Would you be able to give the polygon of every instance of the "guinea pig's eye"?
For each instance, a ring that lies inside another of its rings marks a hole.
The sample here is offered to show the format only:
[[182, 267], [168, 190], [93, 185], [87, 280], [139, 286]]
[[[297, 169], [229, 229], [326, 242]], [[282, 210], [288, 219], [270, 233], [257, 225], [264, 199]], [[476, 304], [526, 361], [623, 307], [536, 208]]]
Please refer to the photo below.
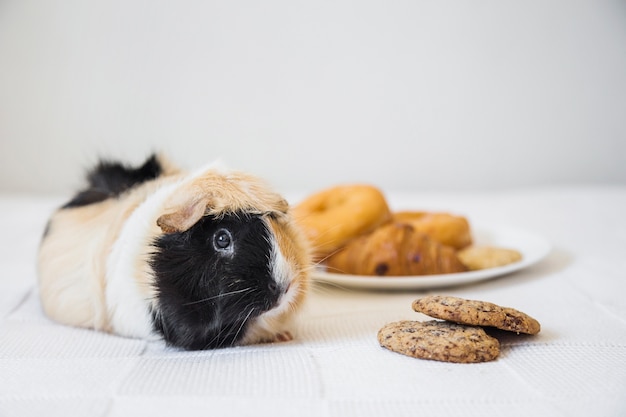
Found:
[[232, 235], [228, 230], [224, 229], [220, 229], [216, 231], [213, 237], [213, 242], [216, 250], [227, 250], [231, 247], [232, 243]]

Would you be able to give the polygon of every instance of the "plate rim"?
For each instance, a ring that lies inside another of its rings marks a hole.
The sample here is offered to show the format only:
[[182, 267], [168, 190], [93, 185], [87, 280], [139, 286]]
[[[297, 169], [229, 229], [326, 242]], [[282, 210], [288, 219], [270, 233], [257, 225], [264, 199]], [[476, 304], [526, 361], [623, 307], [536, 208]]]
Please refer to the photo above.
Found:
[[[543, 260], [552, 251], [552, 246], [546, 238], [539, 234], [528, 230], [506, 225], [491, 226], [487, 227], [479, 225], [472, 227], [474, 236], [494, 235], [498, 237], [514, 235], [523, 235], [526, 241], [532, 240], [535, 245], [529, 252], [529, 244], [522, 248], [509, 245], [505, 246], [522, 251], [523, 258], [519, 261], [508, 265], [480, 270], [464, 272], [443, 274], [414, 276], [394, 276], [382, 277], [333, 273], [326, 272], [319, 269], [314, 270], [311, 274], [312, 281], [322, 283], [340, 288], [365, 289], [396, 290], [441, 288], [459, 286], [502, 277], [527, 268]], [[478, 241], [480, 245], [488, 245], [489, 241], [484, 242]]]

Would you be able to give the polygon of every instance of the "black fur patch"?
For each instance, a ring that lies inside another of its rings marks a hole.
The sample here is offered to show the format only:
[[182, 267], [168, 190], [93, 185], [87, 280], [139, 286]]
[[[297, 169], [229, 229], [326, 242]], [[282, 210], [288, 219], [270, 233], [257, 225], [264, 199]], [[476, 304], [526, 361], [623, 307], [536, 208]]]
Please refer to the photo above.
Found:
[[[269, 267], [271, 247], [268, 228], [261, 217], [246, 215], [230, 215], [220, 219], [205, 217], [186, 232], [162, 235], [154, 243], [155, 251], [150, 262], [154, 272], [157, 297], [153, 319], [153, 326], [164, 338], [168, 344], [190, 350], [216, 348], [235, 345], [245, 334], [250, 320], [275, 306], [282, 291], [274, 281]], [[216, 242], [215, 235], [228, 230], [232, 246], [224, 250]]]
[[142, 183], [156, 178], [161, 175], [163, 170], [161, 165], [156, 156], [157, 155], [153, 155], [148, 158], [144, 164], [136, 168], [130, 167], [118, 162], [101, 160], [87, 175], [88, 187], [78, 193], [67, 203], [61, 208], [70, 208], [83, 206], [100, 202], [109, 198], [113, 198], [118, 196], [129, 189]]

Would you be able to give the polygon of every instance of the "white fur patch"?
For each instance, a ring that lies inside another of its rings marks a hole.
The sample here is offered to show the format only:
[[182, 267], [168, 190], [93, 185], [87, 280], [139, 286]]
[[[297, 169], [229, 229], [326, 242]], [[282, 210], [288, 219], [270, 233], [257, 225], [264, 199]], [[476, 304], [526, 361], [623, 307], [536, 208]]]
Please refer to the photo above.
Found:
[[282, 328], [285, 324], [285, 318], [289, 316], [288, 312], [292, 305], [299, 290], [294, 284], [294, 278], [296, 274], [290, 262], [286, 259], [273, 235], [270, 238], [272, 250], [270, 257], [269, 268], [273, 277], [284, 292], [279, 299], [277, 306], [257, 317], [249, 328], [246, 337], [249, 341], [257, 342], [255, 339], [272, 339], [279, 333], [286, 330]]
[[[106, 304], [111, 325], [114, 332], [125, 336], [152, 339], [160, 338], [153, 331], [150, 310], [152, 300], [146, 299], [144, 294], [151, 289], [140, 290], [137, 278], [146, 278], [136, 276], [140, 271], [136, 270], [141, 261], [147, 261], [149, 254], [148, 239], [163, 206], [164, 202], [179, 184], [175, 183], [166, 185], [150, 196], [129, 216], [122, 229], [118, 238], [114, 244], [107, 260], [106, 287]], [[153, 277], [149, 277], [147, 282], [151, 282]]]
[[271, 237], [272, 252], [270, 258], [270, 263], [269, 268], [276, 281], [282, 288], [286, 288], [292, 280], [294, 275], [291, 264], [287, 260], [282, 253], [278, 244], [275, 238]]

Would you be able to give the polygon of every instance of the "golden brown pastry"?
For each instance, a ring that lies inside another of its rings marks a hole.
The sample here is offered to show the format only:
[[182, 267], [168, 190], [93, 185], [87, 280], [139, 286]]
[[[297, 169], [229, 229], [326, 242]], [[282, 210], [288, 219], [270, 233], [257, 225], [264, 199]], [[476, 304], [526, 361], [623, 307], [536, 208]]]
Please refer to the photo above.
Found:
[[458, 252], [459, 259], [471, 270], [478, 270], [507, 265], [522, 260], [522, 255], [519, 251], [512, 249], [487, 246], [471, 246]]
[[370, 232], [380, 225], [389, 221], [392, 215], [382, 192], [376, 187], [365, 184], [356, 184], [354, 185], [341, 185], [320, 191], [310, 196], [294, 207], [292, 213], [297, 223], [304, 231], [311, 244], [315, 259], [322, 259], [340, 248], [353, 238]]
[[464, 217], [456, 215], [440, 212], [407, 211], [393, 213], [393, 221], [397, 223], [407, 223], [413, 226], [415, 230], [426, 234], [435, 240], [441, 243], [452, 247], [458, 250], [468, 246], [472, 243], [472, 236], [468, 220]]
[[467, 272], [467, 267], [458, 260], [455, 250], [432, 239], [427, 235], [416, 230], [412, 225], [401, 223], [389, 223], [378, 228], [370, 234], [356, 238], [326, 260], [327, 271], [333, 273], [342, 273], [358, 275], [389, 276], [426, 275], [459, 272]]

